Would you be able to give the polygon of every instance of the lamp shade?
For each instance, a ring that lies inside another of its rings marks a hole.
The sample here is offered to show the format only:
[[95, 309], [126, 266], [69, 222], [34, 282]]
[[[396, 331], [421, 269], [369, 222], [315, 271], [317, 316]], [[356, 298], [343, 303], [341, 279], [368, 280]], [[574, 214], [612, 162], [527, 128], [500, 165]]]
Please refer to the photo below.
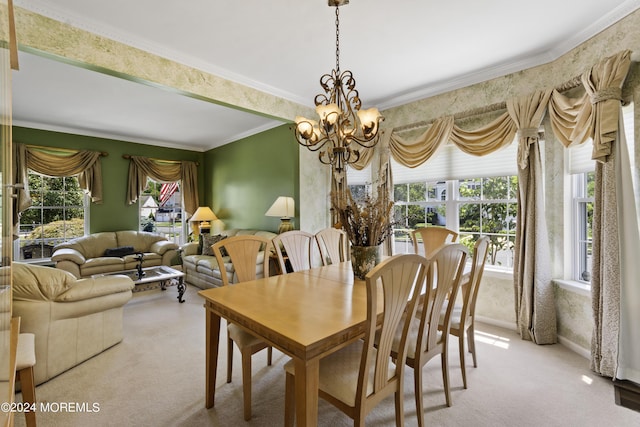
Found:
[[190, 221], [214, 221], [218, 219], [211, 209], [209, 207], [203, 206], [205, 207], [198, 207], [198, 208], [194, 214], [190, 219]]
[[279, 196], [276, 200], [271, 206], [265, 214], [265, 216], [285, 218], [290, 218], [295, 216], [295, 202], [293, 198], [284, 196]]

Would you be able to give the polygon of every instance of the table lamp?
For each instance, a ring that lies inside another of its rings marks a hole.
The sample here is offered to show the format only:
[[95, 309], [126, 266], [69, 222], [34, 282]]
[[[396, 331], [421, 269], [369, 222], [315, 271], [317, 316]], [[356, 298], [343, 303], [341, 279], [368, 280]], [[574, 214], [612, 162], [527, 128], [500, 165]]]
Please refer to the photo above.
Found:
[[279, 196], [265, 214], [265, 216], [276, 217], [280, 217], [281, 221], [278, 231], [279, 234], [288, 231], [293, 230], [293, 225], [290, 219], [295, 216], [295, 200], [291, 197]]
[[211, 227], [210, 221], [214, 221], [217, 220], [217, 217], [209, 207], [203, 206], [205, 207], [199, 207], [193, 215], [189, 220], [192, 224], [192, 228], [194, 237], [199, 235], [200, 233], [209, 232]]

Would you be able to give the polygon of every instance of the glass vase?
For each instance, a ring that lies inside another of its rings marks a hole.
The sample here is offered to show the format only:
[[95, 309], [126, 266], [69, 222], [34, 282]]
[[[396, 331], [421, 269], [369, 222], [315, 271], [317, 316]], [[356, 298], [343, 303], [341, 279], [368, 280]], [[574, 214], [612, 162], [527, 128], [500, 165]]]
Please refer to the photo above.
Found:
[[380, 263], [381, 257], [381, 246], [357, 246], [351, 245], [351, 261], [355, 279], [364, 280], [367, 273], [373, 269], [376, 265]]

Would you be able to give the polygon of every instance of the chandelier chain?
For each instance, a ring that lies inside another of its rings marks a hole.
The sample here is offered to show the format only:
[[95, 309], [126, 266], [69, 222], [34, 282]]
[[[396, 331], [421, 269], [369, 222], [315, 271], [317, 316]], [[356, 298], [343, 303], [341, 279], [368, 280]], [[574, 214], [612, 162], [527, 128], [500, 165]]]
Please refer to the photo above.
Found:
[[339, 12], [339, 8], [340, 7], [336, 6], [335, 10], [336, 20], [335, 18], [336, 30], [336, 69], [338, 76], [340, 72], [339, 59]]

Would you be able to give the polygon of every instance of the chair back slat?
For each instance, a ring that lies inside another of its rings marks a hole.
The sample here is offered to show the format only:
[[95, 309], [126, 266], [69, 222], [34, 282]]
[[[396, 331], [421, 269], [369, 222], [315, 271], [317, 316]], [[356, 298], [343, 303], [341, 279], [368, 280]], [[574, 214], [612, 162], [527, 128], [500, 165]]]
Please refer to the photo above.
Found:
[[[395, 367], [395, 374], [390, 376], [389, 372], [393, 369], [391, 356], [394, 337], [401, 326], [402, 331], [398, 355], [398, 360], [404, 360], [407, 347], [407, 337], [411, 318], [415, 315], [416, 303], [428, 266], [428, 261], [423, 257], [413, 254], [394, 255], [384, 261], [367, 274], [366, 278], [367, 294], [367, 330], [365, 338], [365, 350], [362, 357], [359, 378], [359, 391], [365, 390], [367, 386], [368, 372], [374, 368], [373, 382], [373, 394], [383, 390], [398, 381], [402, 382], [404, 363], [398, 363]], [[382, 290], [384, 312], [381, 326], [376, 339], [379, 288]], [[377, 354], [374, 363], [370, 353], [375, 350]], [[362, 397], [362, 392], [357, 394]]]
[[441, 227], [431, 226], [414, 230], [411, 234], [415, 253], [420, 254], [420, 241], [424, 250], [424, 255], [428, 260], [433, 256], [434, 252], [446, 244], [456, 242], [458, 235], [455, 231]]
[[287, 274], [286, 264], [283, 252], [284, 251], [294, 272], [311, 269], [311, 253], [312, 243], [315, 239], [314, 235], [300, 230], [291, 230], [293, 231], [284, 232], [273, 238], [273, 243], [280, 265], [283, 274]]
[[230, 284], [229, 277], [224, 264], [224, 260], [222, 254], [222, 247], [226, 251], [233, 266], [238, 283], [256, 279], [256, 268], [261, 256], [262, 258], [264, 277], [269, 277], [268, 256], [265, 252], [268, 248], [270, 240], [261, 236], [251, 235], [239, 235], [226, 238], [214, 244], [212, 248], [217, 261], [222, 281], [225, 286]]

